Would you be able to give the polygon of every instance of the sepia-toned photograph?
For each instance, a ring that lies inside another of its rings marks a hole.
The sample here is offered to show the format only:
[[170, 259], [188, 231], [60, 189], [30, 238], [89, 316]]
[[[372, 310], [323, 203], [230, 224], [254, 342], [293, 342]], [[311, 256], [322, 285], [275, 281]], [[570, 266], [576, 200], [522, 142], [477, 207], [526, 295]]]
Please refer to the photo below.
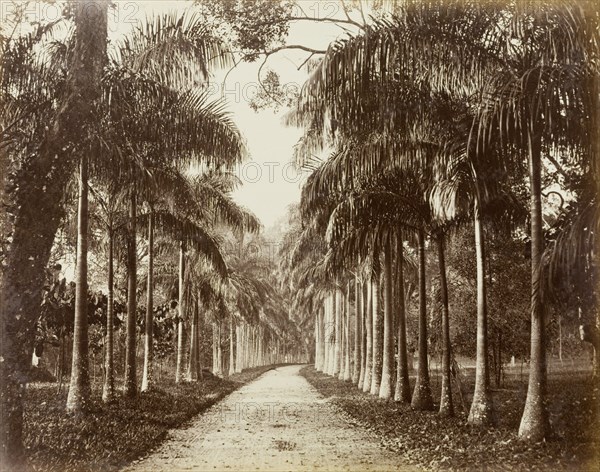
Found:
[[600, 1], [589, 0], [0, 0], [0, 472], [179, 472], [600, 471], [600, 138]]

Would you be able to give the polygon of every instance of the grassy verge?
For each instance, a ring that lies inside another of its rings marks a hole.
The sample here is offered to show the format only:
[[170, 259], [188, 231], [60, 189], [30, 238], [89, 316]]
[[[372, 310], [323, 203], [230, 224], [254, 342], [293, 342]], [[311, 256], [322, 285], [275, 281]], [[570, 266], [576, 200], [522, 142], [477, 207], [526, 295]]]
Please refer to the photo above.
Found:
[[244, 384], [258, 377], [275, 366], [253, 368], [225, 379], [208, 376], [201, 382], [195, 384], [189, 383], [178, 385], [171, 381], [162, 382], [152, 391], [140, 394], [134, 401], [120, 398], [113, 404], [106, 405], [101, 402], [100, 388], [95, 388], [89, 412], [85, 417], [77, 418], [65, 413], [66, 392], [57, 393], [56, 384], [50, 383], [31, 384], [27, 390], [25, 401], [24, 441], [28, 451], [29, 463], [33, 469], [46, 472], [79, 471], [112, 471], [120, 468], [150, 451], [164, 439], [168, 430], [180, 426]]
[[[555, 436], [552, 440], [543, 443], [531, 445], [518, 440], [517, 435], [518, 425], [523, 408], [526, 392], [523, 386], [507, 381], [505, 388], [493, 391], [494, 405], [497, 412], [496, 427], [487, 429], [473, 428], [466, 423], [466, 412], [460, 411], [455, 418], [442, 419], [434, 412], [413, 412], [409, 406], [385, 401], [357, 390], [355, 386], [315, 371], [313, 366], [303, 368], [300, 372], [324, 397], [328, 398], [351, 417], [352, 421], [373, 431], [380, 437], [384, 446], [401, 454], [408, 463], [431, 469], [474, 470], [600, 470], [598, 422], [597, 414], [598, 388], [589, 377], [568, 375], [552, 376], [549, 382], [551, 422]], [[434, 382], [434, 395], [440, 394]], [[465, 385], [465, 390], [472, 385]]]

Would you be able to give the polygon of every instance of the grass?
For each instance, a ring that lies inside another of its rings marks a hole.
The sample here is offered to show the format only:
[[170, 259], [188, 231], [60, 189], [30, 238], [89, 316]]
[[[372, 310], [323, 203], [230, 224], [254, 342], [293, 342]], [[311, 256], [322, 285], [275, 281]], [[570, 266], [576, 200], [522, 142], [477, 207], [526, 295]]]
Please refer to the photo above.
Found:
[[[548, 442], [529, 444], [518, 439], [517, 433], [526, 395], [526, 385], [515, 378], [507, 378], [502, 389], [494, 389], [492, 393], [496, 415], [496, 426], [487, 429], [471, 427], [466, 422], [466, 412], [456, 405], [458, 411], [455, 418], [440, 418], [436, 412], [415, 412], [407, 405], [385, 401], [360, 391], [352, 384], [318, 372], [311, 366], [302, 369], [301, 374], [325, 397], [329, 399], [351, 417], [351, 421], [375, 432], [385, 447], [401, 454], [406, 463], [421, 466], [427, 469], [472, 470], [561, 470], [600, 471], [598, 413], [599, 390], [589, 374], [560, 372], [549, 376], [549, 405], [553, 436]], [[470, 376], [464, 379], [463, 392], [472, 392], [473, 380]], [[435, 399], [439, 397], [439, 383], [434, 380], [431, 384]]]
[[47, 472], [88, 471], [110, 471], [117, 470], [150, 451], [163, 441], [168, 430], [180, 426], [244, 384], [277, 366], [267, 366], [246, 370], [227, 379], [221, 379], [208, 374], [202, 382], [177, 384], [170, 380], [161, 381], [154, 390], [140, 394], [134, 401], [120, 398], [114, 403], [107, 405], [101, 402], [101, 385], [94, 385], [92, 400], [87, 415], [78, 418], [65, 413], [66, 391], [58, 393], [56, 383], [30, 383], [25, 396], [24, 439], [31, 469]]

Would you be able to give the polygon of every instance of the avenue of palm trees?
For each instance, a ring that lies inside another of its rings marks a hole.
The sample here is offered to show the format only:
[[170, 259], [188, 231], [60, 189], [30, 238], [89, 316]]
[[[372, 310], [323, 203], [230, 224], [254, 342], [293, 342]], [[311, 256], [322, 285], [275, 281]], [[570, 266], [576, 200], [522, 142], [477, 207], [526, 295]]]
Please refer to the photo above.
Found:
[[[203, 378], [200, 341], [213, 332], [213, 373], [219, 376], [301, 355], [295, 344], [297, 332], [263, 260], [248, 256], [245, 246], [257, 236], [261, 225], [255, 216], [232, 199], [232, 191], [241, 184], [232, 167], [247, 157], [245, 141], [220, 100], [209, 97], [205, 86], [212, 71], [232, 65], [232, 56], [220, 41], [210, 36], [198, 15], [188, 12], [151, 18], [123, 38], [109, 44], [106, 37], [108, 2], [72, 2], [72, 18], [33, 27], [31, 33], [3, 38], [2, 86], [3, 112], [2, 122], [3, 174], [8, 191], [4, 195], [7, 213], [3, 219], [4, 249], [2, 340], [3, 357], [2, 374], [2, 455], [17, 463], [22, 459], [22, 381], [31, 363], [34, 338], [51, 320], [39, 317], [43, 288], [53, 293], [58, 281], [48, 280], [45, 269], [57, 244], [70, 249], [55, 236], [71, 233], [77, 244], [73, 300], [59, 302], [72, 308], [72, 361], [66, 410], [84, 416], [91, 398], [89, 329], [97, 310], [89, 288], [90, 260], [104, 260], [106, 296], [102, 319], [102, 400], [110, 404], [120, 392], [128, 398], [154, 388], [155, 374], [154, 345], [168, 341], [166, 333], [153, 333], [157, 314], [166, 312], [176, 342], [174, 382], [197, 382]], [[123, 325], [124, 368], [121, 385], [116, 385], [116, 324]], [[229, 360], [222, 354], [224, 339], [230, 339]], [[138, 365], [139, 340], [143, 340], [143, 365]], [[116, 298], [124, 293], [124, 304], [117, 308]], [[169, 328], [162, 319], [161, 330]], [[145, 280], [140, 280], [140, 264]]]
[[[594, 292], [595, 236], [598, 226], [596, 197], [598, 164], [598, 7], [586, 2], [414, 2], [399, 2], [392, 15], [376, 19], [361, 32], [333, 43], [310, 75], [294, 108], [287, 115], [287, 124], [303, 127], [305, 133], [295, 149], [298, 165], [314, 169], [303, 189], [300, 211], [303, 227], [295, 247], [290, 243], [288, 265], [294, 283], [303, 290], [295, 302], [314, 316], [316, 369], [355, 383], [358, 388], [380, 397], [410, 403], [414, 409], [433, 409], [428, 366], [428, 311], [441, 318], [442, 384], [439, 413], [452, 416], [451, 371], [452, 358], [445, 244], [458, 229], [472, 231], [476, 265], [476, 384], [467, 421], [475, 425], [488, 426], [494, 421], [490, 390], [488, 334], [488, 266], [487, 241], [505, 234], [525, 234], [530, 251], [530, 363], [527, 399], [519, 430], [520, 438], [537, 441], [548, 437], [546, 338], [549, 310], [561, 299], [577, 304]], [[418, 366], [412, 395], [409, 386], [405, 317], [406, 265], [411, 264], [418, 293]], [[562, 192], [573, 197], [569, 214], [552, 228], [544, 227], [543, 201], [552, 173], [560, 173]], [[438, 263], [434, 307], [427, 307], [426, 255], [435, 250]], [[599, 323], [594, 301], [585, 308], [593, 325]], [[330, 155], [322, 160], [314, 157], [327, 149]], [[577, 185], [566, 184], [576, 173]], [[355, 310], [345, 308], [352, 297]], [[552, 243], [544, 241], [552, 233]]]
[[[63, 371], [71, 372], [64, 411], [85, 420], [96, 400], [110, 406], [122, 396], [134, 402], [166, 379], [176, 384], [201, 384], [208, 370], [221, 379], [260, 365], [314, 362], [314, 368], [381, 399], [448, 417], [457, 416], [458, 353], [474, 359], [474, 377], [465, 422], [483, 430], [494, 426], [500, 407], [492, 402], [492, 377], [500, 384], [505, 353], [517, 353], [529, 361], [526, 400], [516, 437], [531, 444], [552, 438], [548, 401], [548, 353], [564, 317], [581, 330], [581, 339], [594, 345], [594, 378], [600, 377], [600, 323], [596, 295], [600, 128], [600, 10], [594, 2], [555, 1], [402, 0], [364, 10], [341, 0], [344, 15], [314, 21], [337, 23], [345, 32], [324, 50], [285, 43], [293, 2], [257, 0], [252, 6], [242, 0], [221, 5], [198, 1], [187, 11], [151, 17], [121, 38], [107, 40], [109, 0], [69, 1], [60, 20], [30, 24], [24, 34], [2, 29], [0, 139], [2, 186], [2, 290], [0, 383], [2, 404], [1, 461], [19, 468], [26, 459], [23, 437], [26, 390], [33, 356], [44, 343], [60, 347], [60, 393]], [[286, 48], [307, 51], [307, 79], [284, 116], [282, 126], [299, 128], [304, 134], [293, 150], [297, 167], [309, 172], [298, 206], [291, 207], [275, 260], [253, 252], [250, 246], [265, 245], [259, 219], [232, 196], [242, 182], [233, 169], [250, 157], [246, 141], [223, 100], [208, 93], [215, 74]], [[74, 281], [69, 285], [50, 274], [54, 262], [74, 260]], [[432, 389], [433, 357], [438, 356], [439, 389]], [[503, 279], [517, 287], [511, 295], [502, 291]], [[238, 38], [218, 34], [220, 25], [230, 29]]]

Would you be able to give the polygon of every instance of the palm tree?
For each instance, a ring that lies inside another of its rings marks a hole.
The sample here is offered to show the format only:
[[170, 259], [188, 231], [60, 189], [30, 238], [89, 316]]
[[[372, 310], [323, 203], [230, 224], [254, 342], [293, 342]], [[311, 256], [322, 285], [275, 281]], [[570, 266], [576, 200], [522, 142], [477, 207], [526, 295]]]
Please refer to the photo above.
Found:
[[[9, 468], [21, 469], [24, 460], [22, 438], [22, 384], [28, 370], [34, 323], [37, 317], [50, 250], [63, 213], [61, 201], [77, 161], [71, 144], [88, 142], [92, 108], [97, 97], [102, 67], [105, 59], [107, 2], [100, 2], [86, 16], [86, 4], [81, 1], [75, 5], [74, 23], [79, 35], [74, 45], [74, 60], [68, 65], [70, 72], [68, 80], [58, 77], [52, 67], [45, 67], [34, 49], [47, 40], [53, 29], [61, 20], [35, 28], [31, 35], [15, 38], [2, 38], [2, 131], [0, 141], [1, 149], [15, 158], [12, 162], [25, 164], [12, 168], [4, 158], [2, 174], [13, 189], [6, 197], [7, 210], [13, 217], [12, 221], [2, 218], [3, 233], [12, 234], [11, 241], [6, 247], [2, 285], [3, 310], [0, 320], [2, 366], [0, 370], [2, 409], [5, 413], [0, 432], [3, 445], [0, 460]], [[48, 123], [49, 118], [55, 125], [46, 131], [42, 123]], [[91, 44], [95, 45], [92, 54], [82, 54]], [[27, 156], [27, 162], [22, 162], [18, 155]], [[62, 92], [60, 99], [57, 93], [61, 88]]]
[[[161, 125], [168, 124], [164, 130], [171, 139], [170, 146], [164, 146], [161, 158], [187, 153], [189, 158], [200, 153], [218, 155], [226, 160], [231, 160], [230, 150], [239, 148], [239, 139], [235, 130], [219, 114], [219, 105], [207, 104], [206, 95], [192, 92], [180, 94], [169, 89], [170, 84], [181, 85], [181, 76], [199, 76], [206, 79], [208, 75], [206, 62], [199, 67], [197, 61], [206, 61], [207, 51], [217, 52], [219, 57], [223, 55], [219, 46], [198, 28], [198, 20], [184, 15], [181, 19], [166, 16], [153, 24], [149, 23], [137, 30], [117, 47], [112, 63], [113, 69], [109, 75], [108, 114], [111, 120], [111, 126], [131, 131], [132, 120], [135, 120], [135, 129], [132, 133], [133, 142], [138, 145], [138, 152], [146, 159], [155, 160], [161, 153], [160, 147], [149, 154], [145, 148], [148, 142], [156, 141], [155, 123], [147, 122], [143, 133], [139, 133], [139, 117], [150, 118], [148, 111], [160, 114]], [[136, 230], [137, 206], [136, 183], [134, 177], [130, 198], [130, 228], [128, 242], [128, 301], [125, 390], [126, 396], [134, 396], [137, 390], [135, 348], [136, 287], [137, 283], [136, 258]], [[193, 127], [198, 125], [198, 118], [204, 118], [204, 125], [214, 125], [209, 131], [222, 134], [200, 141]], [[139, 76], [122, 78], [120, 74], [123, 68], [132, 68]], [[83, 400], [68, 400], [68, 408], [75, 410]], [[81, 369], [75, 365], [73, 372], [75, 394], [75, 381], [80, 377], [79, 370], [85, 370], [84, 364]], [[166, 46], [158, 48], [169, 57], [156, 57], [156, 50], [159, 45]], [[166, 74], [156, 68], [158, 63], [170, 72]], [[76, 320], [81, 320], [85, 314], [76, 310]], [[78, 360], [86, 357], [84, 351], [74, 357]], [[85, 255], [77, 261], [84, 265], [87, 256]], [[140, 89], [140, 76], [146, 86]], [[223, 147], [215, 152], [215, 145]], [[167, 144], [163, 138], [161, 145]], [[84, 184], [82, 192], [88, 188]], [[82, 332], [82, 338], [88, 337]], [[159, 79], [152, 81], [153, 76]]]
[[393, 256], [391, 243], [392, 235], [390, 234], [387, 239], [385, 248], [384, 263], [384, 333], [382, 379], [378, 397], [385, 399], [389, 399], [393, 397], [393, 387], [392, 382], [394, 366], [394, 335], [392, 302], [392, 289], [393, 285], [392, 268], [392, 260]]
[[352, 383], [358, 385], [362, 374], [363, 353], [362, 349], [363, 329], [363, 304], [361, 294], [361, 286], [359, 277], [356, 274], [354, 284], [355, 288], [354, 293], [355, 293], [354, 326], [354, 353], [353, 360]]
[[402, 232], [400, 228], [397, 237], [396, 266], [398, 283], [396, 293], [398, 305], [398, 328], [397, 343], [398, 359], [394, 400], [403, 403], [410, 403], [411, 399], [410, 394], [410, 387], [408, 367], [408, 358], [406, 334], [405, 288], [404, 277], [404, 253]]
[[438, 258], [440, 277], [440, 293], [442, 309], [442, 379], [441, 394], [439, 412], [441, 416], [454, 416], [454, 411], [451, 389], [451, 379], [450, 375], [451, 367], [451, 350], [449, 320], [448, 292], [446, 276], [445, 251], [444, 246], [445, 243], [444, 232], [440, 231], [436, 237], [436, 241], [438, 249]]
[[[82, 0], [75, 5], [74, 25], [77, 31], [73, 59], [68, 65], [70, 73], [68, 79], [53, 81], [55, 69], [34, 65], [39, 59], [31, 49], [39, 44], [60, 20], [36, 29], [32, 35], [3, 42], [3, 70], [2, 79], [3, 95], [10, 104], [3, 115], [2, 143], [11, 152], [19, 144], [12, 134], [23, 120], [29, 120], [35, 127], [37, 113], [52, 111], [55, 125], [46, 132], [43, 128], [37, 128], [28, 153], [31, 157], [25, 165], [10, 175], [14, 189], [9, 210], [13, 215], [11, 242], [7, 249], [6, 266], [2, 286], [3, 299], [6, 303], [2, 319], [2, 333], [11, 333], [9, 337], [3, 334], [2, 349], [3, 365], [1, 370], [3, 394], [10, 414], [3, 422], [2, 436], [9, 449], [3, 449], [3, 462], [17, 466], [22, 459], [22, 445], [20, 421], [22, 416], [19, 397], [14, 395], [18, 390], [20, 372], [27, 368], [32, 329], [41, 299], [44, 271], [63, 211], [61, 201], [79, 156], [73, 152], [73, 143], [86, 143], [82, 149], [87, 153], [94, 106], [97, 100], [101, 75], [106, 58], [106, 14], [108, 2], [96, 3], [92, 9]], [[52, 101], [41, 101], [39, 108], [26, 101], [41, 98], [39, 91], [21, 102], [21, 94], [32, 85], [37, 88], [44, 82], [50, 84], [40, 92]], [[63, 93], [59, 101], [52, 100], [58, 82], [62, 82]], [[85, 324], [78, 323], [77, 336], [79, 343], [85, 331]], [[80, 307], [87, 296], [80, 285], [78, 297]], [[82, 261], [77, 274], [85, 274], [85, 262]], [[86, 201], [82, 199], [82, 215], [85, 216]], [[79, 167], [85, 178], [86, 168], [85, 163]], [[85, 389], [85, 375], [80, 385]], [[27, 85], [32, 76], [36, 78]], [[17, 150], [22, 152], [27, 145]], [[81, 53], [93, 50], [91, 54]], [[86, 249], [83, 243], [79, 249]]]
[[[501, 73], [491, 76], [485, 91], [487, 100], [482, 108], [478, 136], [493, 130], [509, 145], [522, 149], [526, 153], [529, 170], [531, 238], [531, 334], [530, 369], [527, 399], [519, 431], [520, 438], [537, 441], [546, 437], [550, 428], [546, 403], [545, 304], [541, 287], [541, 273], [544, 244], [541, 195], [542, 153], [552, 156], [551, 148], [555, 146], [564, 147], [579, 155], [582, 149], [589, 149], [589, 125], [593, 120], [570, 119], [566, 117], [591, 117], [598, 113], [592, 109], [598, 99], [593, 94], [594, 77], [598, 75], [593, 60], [600, 49], [597, 30], [598, 12], [573, 2], [550, 3], [510, 10], [513, 20], [502, 32], [505, 36], [517, 37], [518, 41], [501, 56], [502, 64]], [[572, 96], [567, 102], [560, 97]], [[484, 145], [488, 143], [487, 139], [481, 139]]]
[[[215, 225], [225, 225], [234, 231], [246, 231], [257, 232], [260, 226], [258, 220], [249, 212], [235, 203], [230, 194], [240, 182], [232, 174], [223, 172], [214, 171], [202, 174], [194, 179], [191, 185], [193, 193], [186, 201], [179, 203], [181, 210], [193, 222], [205, 231], [210, 231]], [[178, 322], [178, 338], [176, 382], [182, 381], [184, 377], [185, 354], [184, 335], [184, 320], [186, 316], [184, 293], [186, 288], [185, 281], [185, 245], [202, 243], [205, 241], [197, 240], [197, 234], [193, 234], [191, 239], [188, 234], [183, 232], [178, 236], [181, 238], [180, 251], [179, 315]], [[203, 251], [201, 245], [198, 250]]]
[[126, 197], [118, 177], [114, 175], [114, 179], [108, 179], [105, 183], [99, 178], [100, 187], [93, 187], [87, 182], [97, 208], [100, 212], [95, 212], [92, 216], [99, 220], [106, 231], [107, 247], [107, 298], [106, 321], [105, 354], [104, 365], [105, 371], [102, 396], [103, 402], [110, 403], [115, 399], [114, 374], [114, 321], [115, 317], [114, 308], [114, 281], [115, 275], [114, 262], [117, 251], [115, 244], [125, 227], [127, 220], [123, 207], [123, 201]]

